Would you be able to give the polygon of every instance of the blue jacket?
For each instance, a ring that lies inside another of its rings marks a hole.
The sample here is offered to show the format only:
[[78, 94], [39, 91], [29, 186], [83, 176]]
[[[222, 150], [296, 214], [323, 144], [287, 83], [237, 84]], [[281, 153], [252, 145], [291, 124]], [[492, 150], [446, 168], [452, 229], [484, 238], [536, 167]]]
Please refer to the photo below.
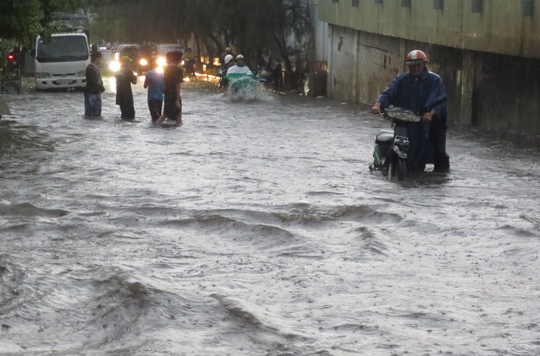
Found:
[[377, 100], [383, 109], [391, 105], [411, 110], [420, 116], [434, 108], [436, 113], [436, 118], [447, 117], [447, 94], [441, 78], [436, 74], [425, 69], [422, 75], [415, 78], [409, 73], [401, 74], [393, 80], [385, 91], [383, 91]]
[[[420, 116], [434, 109], [435, 113], [433, 120], [432, 125], [446, 125], [447, 107], [447, 95], [441, 78], [436, 74], [425, 69], [421, 76], [415, 77], [409, 73], [401, 74], [392, 81], [386, 90], [381, 93], [377, 101], [381, 103], [381, 108], [384, 109], [392, 105], [410, 110]], [[410, 141], [407, 165], [411, 171], [423, 171], [428, 159], [428, 149], [427, 124], [421, 122], [417, 123], [407, 123], [407, 135]]]

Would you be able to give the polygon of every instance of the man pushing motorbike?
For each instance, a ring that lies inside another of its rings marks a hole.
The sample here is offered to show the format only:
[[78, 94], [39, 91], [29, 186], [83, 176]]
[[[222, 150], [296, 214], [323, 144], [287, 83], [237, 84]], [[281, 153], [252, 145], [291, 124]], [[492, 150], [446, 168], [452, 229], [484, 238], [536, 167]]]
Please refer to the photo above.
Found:
[[426, 65], [428, 61], [426, 54], [420, 50], [414, 50], [407, 54], [406, 63], [409, 72], [397, 76], [390, 84], [386, 90], [381, 93], [371, 110], [373, 114], [378, 115], [386, 108], [391, 105], [409, 110], [422, 117], [422, 121], [407, 123], [407, 134], [409, 141], [409, 158], [407, 162], [408, 172], [423, 172], [427, 163], [433, 163], [435, 172], [448, 172], [450, 167], [449, 158], [446, 152], [447, 108], [447, 94], [440, 76], [428, 70]]

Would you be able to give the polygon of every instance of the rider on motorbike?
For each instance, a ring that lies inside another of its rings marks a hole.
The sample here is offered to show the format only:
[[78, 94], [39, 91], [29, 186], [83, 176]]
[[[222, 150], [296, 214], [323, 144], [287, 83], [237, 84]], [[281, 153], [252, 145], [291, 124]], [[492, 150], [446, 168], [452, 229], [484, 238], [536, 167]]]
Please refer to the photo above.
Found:
[[268, 49], [263, 49], [262, 54], [262, 61], [261, 65], [262, 69], [261, 76], [265, 79], [267, 84], [273, 83], [275, 91], [281, 88], [283, 84], [282, 81], [282, 67], [280, 62], [275, 60]]
[[449, 158], [446, 152], [447, 106], [447, 94], [440, 76], [428, 70], [426, 66], [428, 60], [426, 54], [420, 50], [413, 50], [407, 56], [406, 61], [408, 72], [400, 75], [393, 80], [385, 91], [381, 93], [371, 110], [373, 114], [378, 115], [386, 108], [391, 105], [410, 110], [422, 117], [422, 121], [417, 123], [407, 123], [407, 134], [410, 142], [409, 151], [409, 159], [407, 163], [409, 172], [423, 172], [428, 161], [428, 153], [433, 155], [434, 170], [438, 172], [445, 172], [449, 170]]
[[236, 64], [229, 68], [225, 76], [233, 92], [237, 92], [239, 90], [253, 89], [255, 81], [254, 82], [255, 76], [249, 67], [246, 65], [244, 56], [239, 53], [236, 57]]
[[191, 76], [195, 77], [195, 65], [196, 59], [195, 55], [190, 47], [186, 47], [186, 51], [183, 55], [184, 67], [184, 69], [186, 76]]
[[227, 55], [226, 55], [224, 59], [224, 63], [219, 70], [220, 82], [220, 87], [226, 87], [228, 84], [228, 82], [225, 76], [226, 76], [228, 69], [234, 65], [233, 56], [229, 54]]

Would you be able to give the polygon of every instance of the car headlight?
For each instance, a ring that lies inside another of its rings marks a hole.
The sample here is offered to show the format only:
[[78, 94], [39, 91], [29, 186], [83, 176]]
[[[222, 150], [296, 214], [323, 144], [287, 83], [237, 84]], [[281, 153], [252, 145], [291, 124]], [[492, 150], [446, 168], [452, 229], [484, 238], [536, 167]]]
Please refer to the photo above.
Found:
[[110, 63], [109, 68], [111, 71], [116, 72], [120, 70], [121, 66], [119, 62], [118, 61], [114, 61]]
[[143, 66], [144, 66], [148, 65], [148, 61], [146, 59], [142, 58], [141, 60], [140, 58], [139, 64]]
[[158, 66], [161, 66], [162, 67], [166, 65], [166, 59], [163, 57], [159, 57], [157, 61]]
[[78, 72], [77, 73], [76, 75], [79, 77], [82, 76], [86, 76], [86, 70], [83, 70]]

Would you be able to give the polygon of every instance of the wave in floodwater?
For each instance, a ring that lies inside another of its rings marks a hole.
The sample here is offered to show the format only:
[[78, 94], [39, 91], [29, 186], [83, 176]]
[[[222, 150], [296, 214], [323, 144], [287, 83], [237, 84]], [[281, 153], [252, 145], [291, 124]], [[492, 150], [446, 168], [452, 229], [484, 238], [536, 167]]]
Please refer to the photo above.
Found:
[[494, 355], [539, 355], [540, 313], [537, 245], [540, 234], [540, 166], [535, 154], [463, 139], [451, 132], [448, 142], [452, 165], [451, 174], [428, 173], [402, 183], [390, 183], [379, 174], [370, 174], [373, 135], [387, 123], [369, 115], [366, 108], [327, 100], [272, 93], [261, 89], [240, 100], [185, 84], [183, 88], [184, 118], [182, 126], [164, 129], [150, 123], [143, 84], [133, 86], [137, 121], [122, 122], [111, 90], [103, 94], [103, 117], [99, 120], [82, 120], [82, 93], [26, 93], [8, 98], [12, 114], [0, 123], [0, 355], [257, 355], [278, 356], [301, 355]]
[[222, 93], [215, 95], [216, 100], [234, 103], [254, 103], [258, 102], [271, 103], [277, 103], [278, 96], [283, 94], [276, 92], [270, 91], [266, 89], [262, 83], [258, 83], [254, 81], [252, 85], [243, 86], [238, 88], [234, 88], [229, 87]]

